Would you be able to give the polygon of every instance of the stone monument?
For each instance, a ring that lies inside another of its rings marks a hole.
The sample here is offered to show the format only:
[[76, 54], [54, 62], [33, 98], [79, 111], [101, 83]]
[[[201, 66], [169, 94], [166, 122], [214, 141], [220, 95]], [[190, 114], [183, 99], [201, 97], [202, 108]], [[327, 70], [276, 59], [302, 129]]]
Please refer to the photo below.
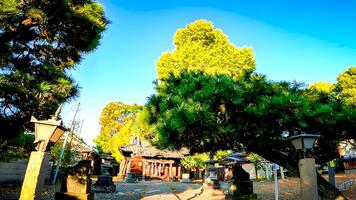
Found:
[[257, 199], [257, 195], [255, 194], [253, 194], [253, 183], [250, 179], [250, 175], [243, 169], [241, 165], [237, 164], [236, 163], [233, 167], [233, 200], [242, 200], [246, 199], [251, 200]]
[[55, 200], [90, 200], [94, 200], [94, 193], [91, 192], [91, 183], [90, 174], [89, 176], [91, 165], [90, 166], [91, 162], [90, 160], [83, 160], [78, 163], [78, 164], [73, 166], [66, 169], [66, 175], [63, 179], [61, 183], [61, 191], [55, 193]]
[[126, 177], [124, 181], [128, 183], [136, 183], [136, 174], [134, 172], [130, 172], [126, 174]]
[[109, 172], [109, 168], [105, 167], [102, 167], [101, 174], [103, 174], [99, 176], [98, 179], [93, 186], [93, 191], [97, 192], [108, 193], [115, 192], [116, 188], [115, 184], [113, 182], [113, 178], [110, 174]]

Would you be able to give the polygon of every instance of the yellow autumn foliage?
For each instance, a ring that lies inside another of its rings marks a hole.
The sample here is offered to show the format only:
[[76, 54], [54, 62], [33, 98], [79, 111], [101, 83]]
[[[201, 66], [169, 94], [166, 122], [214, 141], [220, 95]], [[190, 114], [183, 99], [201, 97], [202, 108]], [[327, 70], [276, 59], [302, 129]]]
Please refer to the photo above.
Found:
[[203, 20], [198, 20], [193, 23], [189, 24], [183, 29], [177, 30], [174, 39], [175, 49], [171, 52], [167, 52], [162, 55], [157, 62], [158, 77], [160, 81], [167, 79], [170, 75], [179, 76], [182, 71], [193, 72], [203, 72], [210, 75], [228, 75], [234, 77], [239, 77], [244, 74], [253, 72], [255, 69], [255, 63], [254, 54], [252, 48], [245, 47], [239, 48], [230, 43], [227, 37], [221, 30], [214, 28], [213, 23]]

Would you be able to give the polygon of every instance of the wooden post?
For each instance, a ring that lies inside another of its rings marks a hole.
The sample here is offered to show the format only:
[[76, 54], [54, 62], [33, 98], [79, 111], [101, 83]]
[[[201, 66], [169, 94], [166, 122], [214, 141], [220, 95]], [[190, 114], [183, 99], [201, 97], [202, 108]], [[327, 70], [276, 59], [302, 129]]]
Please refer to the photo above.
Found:
[[145, 168], [146, 164], [146, 160], [144, 158], [142, 161], [142, 181], [146, 180], [145, 179], [145, 174], [146, 166]]
[[173, 180], [172, 177], [172, 162], [170, 162], [169, 165], [169, 179], [172, 180]]
[[181, 176], [181, 166], [179, 164], [178, 169], [178, 177], [180, 180]]
[[156, 160], [155, 163], [155, 176], [158, 176], [158, 165]]
[[154, 166], [152, 161], [151, 164], [150, 171], [149, 175], [152, 176], [153, 174]]
[[129, 158], [128, 165], [127, 164], [127, 169], [126, 173], [129, 173], [131, 170], [131, 158]]

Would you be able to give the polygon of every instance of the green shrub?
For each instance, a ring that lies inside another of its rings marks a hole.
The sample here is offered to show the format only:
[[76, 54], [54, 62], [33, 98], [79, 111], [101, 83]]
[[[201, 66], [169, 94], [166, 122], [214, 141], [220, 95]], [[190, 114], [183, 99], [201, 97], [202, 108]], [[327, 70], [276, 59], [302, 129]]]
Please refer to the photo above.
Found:
[[31, 151], [34, 150], [35, 146], [33, 142], [34, 142], [34, 135], [28, 134], [21, 134], [10, 140], [0, 139], [0, 161], [4, 161], [7, 162], [13, 160], [21, 159], [30, 157], [29, 156]]

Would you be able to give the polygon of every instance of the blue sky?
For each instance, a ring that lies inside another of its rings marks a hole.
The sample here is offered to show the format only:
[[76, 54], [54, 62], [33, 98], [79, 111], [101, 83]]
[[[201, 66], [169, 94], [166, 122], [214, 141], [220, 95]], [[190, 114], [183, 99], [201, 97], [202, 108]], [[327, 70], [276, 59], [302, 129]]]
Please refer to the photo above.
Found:
[[[294, 80], [310, 83], [321, 81], [334, 82], [338, 74], [345, 70], [350, 66], [356, 66], [356, 0], [314, 0], [286, 1], [228, 0], [224, 1], [210, 0], [199, 1], [181, 0], [160, 1], [116, 0], [98, 0], [105, 7], [106, 15], [112, 21], [103, 36], [100, 46], [93, 52], [87, 55], [71, 74], [82, 87], [80, 97], [76, 100], [81, 103], [78, 119], [84, 119], [82, 135], [87, 143], [92, 143], [92, 139], [100, 132], [99, 117], [102, 109], [108, 102], [117, 101], [144, 104], [148, 96], [154, 92], [152, 81], [156, 79], [156, 62], [162, 53], [173, 50], [173, 37], [176, 30], [182, 28], [198, 19], [205, 19], [214, 23], [215, 27], [221, 29], [235, 46], [248, 46], [254, 48], [257, 72], [265, 74], [272, 80]], [[62, 114], [67, 124], [74, 114], [73, 105], [75, 101], [64, 106]]]

